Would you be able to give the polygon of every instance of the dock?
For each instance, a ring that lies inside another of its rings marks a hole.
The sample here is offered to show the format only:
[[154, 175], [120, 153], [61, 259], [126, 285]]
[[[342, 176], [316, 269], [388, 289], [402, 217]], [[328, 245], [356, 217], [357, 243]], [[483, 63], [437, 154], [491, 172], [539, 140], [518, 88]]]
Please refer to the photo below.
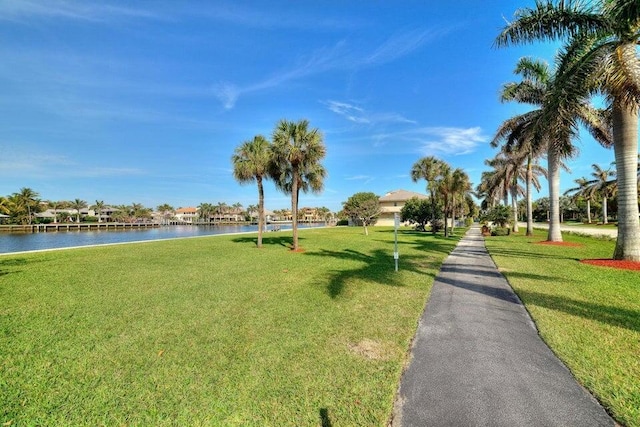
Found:
[[154, 228], [160, 227], [159, 223], [135, 223], [105, 222], [101, 223], [95, 222], [87, 222], [85, 223], [60, 223], [38, 224], [16, 225], [0, 225], [0, 233], [33, 233], [48, 232], [71, 231], [98, 231], [102, 230], [107, 231]]

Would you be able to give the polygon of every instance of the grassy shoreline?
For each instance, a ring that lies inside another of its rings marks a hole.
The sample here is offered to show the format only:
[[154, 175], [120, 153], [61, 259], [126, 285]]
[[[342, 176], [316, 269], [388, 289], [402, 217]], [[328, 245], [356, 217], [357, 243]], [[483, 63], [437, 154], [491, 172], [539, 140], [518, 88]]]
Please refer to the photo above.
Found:
[[0, 400], [4, 402], [0, 417], [1, 423], [59, 425], [317, 425], [327, 420], [336, 425], [383, 425], [389, 417], [406, 353], [439, 266], [458, 240], [405, 230], [399, 234], [400, 272], [394, 273], [392, 228], [376, 228], [368, 238], [357, 228], [307, 229], [300, 236], [305, 253], [291, 253], [287, 248], [291, 239], [289, 231], [265, 236], [265, 249], [255, 249], [255, 235], [239, 235], [84, 248], [0, 257], [0, 299], [10, 302], [0, 310]]
[[616, 241], [567, 233], [563, 233], [564, 241], [580, 245], [572, 247], [553, 246], [536, 244], [546, 238], [546, 231], [536, 231], [534, 237], [527, 237], [522, 234], [487, 238], [486, 245], [494, 260], [529, 311], [545, 341], [573, 373], [579, 382], [594, 394], [617, 421], [629, 427], [640, 427], [640, 272], [585, 265], [578, 260], [610, 258]]

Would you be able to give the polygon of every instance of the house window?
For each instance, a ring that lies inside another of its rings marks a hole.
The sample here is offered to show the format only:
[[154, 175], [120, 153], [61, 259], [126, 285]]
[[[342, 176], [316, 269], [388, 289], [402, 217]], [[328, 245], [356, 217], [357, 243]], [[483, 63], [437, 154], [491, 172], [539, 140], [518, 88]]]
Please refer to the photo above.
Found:
[[397, 207], [397, 202], [394, 202], [394, 207]]

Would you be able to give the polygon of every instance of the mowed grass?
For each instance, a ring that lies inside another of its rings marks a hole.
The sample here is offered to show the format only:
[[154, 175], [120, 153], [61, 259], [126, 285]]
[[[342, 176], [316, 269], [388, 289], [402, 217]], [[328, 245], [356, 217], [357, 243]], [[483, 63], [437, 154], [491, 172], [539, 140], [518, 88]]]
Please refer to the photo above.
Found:
[[400, 272], [394, 272], [392, 228], [373, 228], [367, 238], [360, 228], [303, 229], [299, 236], [303, 254], [290, 252], [291, 232], [266, 233], [264, 249], [255, 248], [255, 235], [221, 236], [6, 256], [0, 258], [0, 422], [4, 425], [183, 425], [242, 426], [385, 425], [391, 413], [394, 396], [412, 338], [439, 265], [459, 240], [404, 230], [399, 234]]
[[546, 239], [546, 232], [539, 230], [533, 238], [520, 235], [486, 238], [486, 244], [493, 258], [531, 314], [543, 338], [557, 355], [561, 358], [581, 383], [594, 394], [617, 421], [627, 426], [640, 426], [640, 272], [592, 266], [580, 263], [579, 259], [593, 259], [610, 258], [614, 249], [615, 241], [565, 234], [563, 240], [583, 245], [578, 247], [549, 246], [535, 243]]

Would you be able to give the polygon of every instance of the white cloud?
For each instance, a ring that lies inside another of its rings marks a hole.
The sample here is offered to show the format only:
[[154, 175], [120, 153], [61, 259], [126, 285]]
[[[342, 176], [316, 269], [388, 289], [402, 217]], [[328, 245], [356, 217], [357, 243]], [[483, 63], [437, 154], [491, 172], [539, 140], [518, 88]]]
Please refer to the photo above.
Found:
[[478, 145], [486, 143], [488, 139], [487, 135], [483, 135], [480, 127], [466, 128], [437, 127], [420, 128], [416, 134], [416, 138], [420, 138], [421, 149], [422, 153], [426, 155], [437, 153], [456, 155], [461, 155], [473, 152]]
[[[399, 33], [386, 40], [370, 53], [365, 53], [363, 48], [355, 48], [351, 46], [344, 40], [339, 41], [335, 45], [318, 49], [307, 58], [300, 58], [297, 65], [288, 70], [279, 70], [266, 79], [256, 83], [239, 87], [227, 84], [234, 87], [233, 97], [219, 97], [226, 109], [232, 108], [240, 95], [247, 93], [276, 87], [282, 84], [308, 76], [322, 73], [333, 70], [355, 70], [375, 66], [394, 61], [415, 51], [427, 42], [439, 36], [439, 32], [426, 30], [424, 31], [412, 31]], [[352, 121], [362, 119], [354, 115]], [[396, 119], [402, 117], [392, 115], [390, 117]], [[385, 119], [384, 115], [377, 120]]]
[[478, 145], [486, 144], [489, 139], [482, 131], [480, 127], [465, 128], [447, 127], [419, 127], [401, 131], [380, 133], [371, 136], [375, 148], [387, 145], [388, 143], [399, 144], [405, 147], [412, 147], [422, 155], [433, 155], [437, 154], [446, 155], [462, 155], [474, 152]]
[[362, 124], [367, 124], [402, 123], [415, 124], [416, 122], [408, 119], [397, 113], [370, 113], [361, 107], [344, 102], [329, 100], [323, 102], [329, 110], [339, 115], [352, 122]]
[[213, 90], [216, 97], [221, 101], [224, 108], [228, 110], [234, 107], [239, 96], [241, 92], [239, 88], [233, 84], [224, 82], [222, 82], [213, 86]]
[[43, 18], [76, 20], [92, 22], [105, 22], [115, 19], [129, 18], [160, 19], [165, 19], [156, 13], [146, 10], [127, 7], [115, 6], [102, 3], [94, 3], [87, 1], [80, 1], [76, 2], [72, 1], [50, 0], [46, 2], [39, 2], [27, 0], [21, 0], [17, 1], [7, 1], [0, 3], [0, 20], [9, 20], [19, 22], [30, 20], [33, 18]]

